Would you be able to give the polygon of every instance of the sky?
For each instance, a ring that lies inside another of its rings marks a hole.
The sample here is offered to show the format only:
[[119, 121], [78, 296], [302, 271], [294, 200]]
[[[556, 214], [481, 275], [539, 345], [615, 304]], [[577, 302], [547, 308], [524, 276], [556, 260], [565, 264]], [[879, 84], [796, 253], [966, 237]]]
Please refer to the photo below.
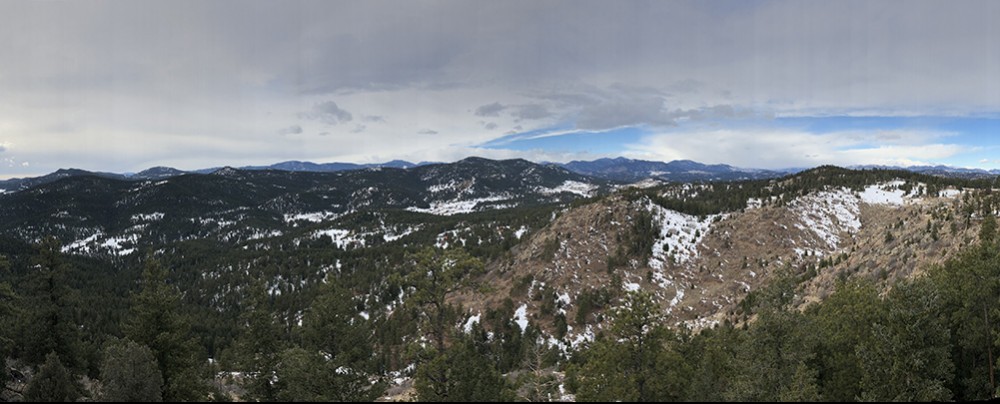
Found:
[[67, 167], [128, 173], [160, 165], [183, 169], [269, 164], [293, 159], [318, 162], [453, 161], [469, 156], [561, 162], [621, 156], [662, 161], [684, 159], [754, 168], [777, 168], [871, 164], [894, 165], [941, 164], [1000, 169], [1000, 2], [994, 1], [533, 1], [215, 1], [211, 0], [0, 1], [0, 178], [38, 175]]

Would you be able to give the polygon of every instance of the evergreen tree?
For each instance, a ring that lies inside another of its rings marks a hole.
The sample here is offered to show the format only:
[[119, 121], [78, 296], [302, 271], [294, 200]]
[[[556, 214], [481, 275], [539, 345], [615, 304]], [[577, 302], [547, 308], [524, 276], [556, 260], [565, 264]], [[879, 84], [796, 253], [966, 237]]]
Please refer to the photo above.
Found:
[[163, 378], [163, 401], [197, 401], [207, 398], [208, 391], [200, 354], [196, 341], [191, 337], [189, 320], [180, 311], [181, 299], [179, 291], [165, 279], [167, 272], [154, 258], [148, 257], [143, 275], [141, 292], [133, 296], [132, 308], [124, 326], [126, 337], [151, 349], [156, 359]]
[[321, 353], [300, 348], [292, 348], [282, 352], [276, 374], [277, 400], [282, 401], [358, 401], [372, 401], [382, 393], [380, 386], [372, 386], [365, 374], [339, 365]]
[[308, 310], [303, 319], [301, 332], [303, 339], [303, 347], [289, 349], [282, 353], [277, 366], [276, 398], [283, 401], [371, 401], [383, 392], [383, 383], [372, 384], [371, 368], [374, 364], [371, 332], [367, 323], [359, 314], [353, 297], [347, 289], [329, 284]]
[[463, 250], [455, 248], [443, 252], [435, 248], [427, 247], [408, 257], [411, 267], [409, 273], [408, 282], [412, 291], [409, 301], [421, 308], [426, 320], [428, 330], [435, 347], [439, 353], [444, 351], [450, 322], [449, 317], [451, 309], [446, 300], [447, 294], [458, 289], [461, 285], [462, 280], [468, 276], [482, 271], [484, 265], [477, 259], [470, 256]]
[[420, 401], [437, 402], [447, 401], [454, 402], [486, 402], [513, 401], [513, 393], [490, 359], [477, 351], [472, 341], [467, 338], [459, 338], [452, 346], [439, 354], [435, 358], [419, 367], [415, 379], [415, 388]]
[[163, 397], [162, 393], [163, 379], [152, 351], [147, 347], [126, 339], [110, 343], [105, 350], [103, 363], [101, 367], [101, 378], [103, 385], [101, 392], [101, 400], [111, 402], [161, 402]]
[[872, 343], [875, 337], [872, 332], [872, 325], [877, 323], [883, 316], [884, 305], [880, 299], [875, 285], [870, 282], [854, 280], [837, 284], [835, 293], [827, 298], [810, 313], [814, 316], [818, 340], [816, 363], [818, 363], [820, 386], [823, 398], [834, 401], [852, 401], [861, 395], [861, 364], [855, 351], [856, 346]]
[[984, 214], [984, 219], [981, 226], [980, 235], [980, 240], [983, 245], [990, 245], [995, 242], [997, 234], [997, 221], [992, 211], [986, 211]]
[[266, 306], [266, 293], [263, 286], [260, 282], [256, 282], [252, 287], [239, 321], [243, 328], [243, 332], [239, 336], [228, 353], [233, 364], [246, 375], [246, 381], [244, 385], [250, 395], [245, 398], [268, 402], [277, 400], [277, 389], [274, 376], [277, 369], [281, 353], [285, 350], [286, 343], [281, 340], [281, 327], [276, 323], [273, 312]]
[[767, 309], [758, 314], [757, 320], [750, 328], [747, 335], [738, 348], [736, 359], [736, 373], [726, 394], [727, 398], [734, 401], [777, 401], [796, 396], [803, 391], [816, 389], [816, 374], [810, 369], [804, 369], [813, 359], [813, 348], [810, 338], [811, 326], [803, 315], [794, 310], [780, 309]]
[[887, 302], [888, 306], [882, 320], [872, 325], [875, 338], [862, 342], [856, 349], [861, 362], [861, 399], [868, 401], [949, 401], [953, 395], [946, 385], [954, 370], [949, 353], [949, 331], [943, 318], [938, 292], [928, 282], [918, 281], [900, 283], [891, 292]]
[[991, 373], [995, 379], [995, 361], [998, 344], [997, 337], [1000, 333], [1000, 311], [997, 296], [1000, 296], [1000, 250], [997, 245], [984, 243], [968, 249], [939, 267], [932, 268], [929, 272], [929, 277], [940, 298], [940, 314], [944, 315], [951, 335], [951, 358], [956, 370], [948, 385], [955, 394], [955, 399], [965, 401], [990, 399], [996, 389], [995, 380], [991, 380]]
[[611, 337], [599, 340], [589, 353], [589, 360], [578, 372], [580, 385], [576, 398], [582, 401], [676, 401], [682, 399], [691, 374], [684, 360], [672, 347], [678, 339], [663, 325], [665, 321], [660, 309], [649, 294], [642, 292], [632, 292], [623, 300], [623, 306], [615, 311], [612, 316]]
[[[8, 282], [0, 282], [0, 324], [5, 324], [9, 325], [16, 324], [16, 319], [19, 313], [17, 306], [17, 296]], [[5, 361], [10, 354], [14, 346], [12, 327], [9, 326], [0, 328], [0, 361]], [[0, 256], [0, 276], [5, 276], [9, 268], [9, 264], [5, 256]], [[6, 385], [9, 377], [9, 373], [5, 371], [0, 371], [0, 386]]]
[[710, 330], [705, 330], [684, 344], [686, 362], [691, 363], [692, 369], [691, 381], [685, 395], [687, 401], [718, 402], [726, 400], [724, 394], [730, 389], [730, 385], [735, 375], [735, 360], [738, 347], [745, 332], [734, 328], [729, 322]]
[[74, 291], [69, 287], [67, 278], [69, 269], [62, 259], [58, 240], [51, 237], [46, 239], [39, 245], [37, 254], [33, 258], [32, 263], [34, 271], [28, 285], [34, 298], [28, 308], [22, 330], [23, 354], [28, 363], [39, 364], [47, 360], [47, 354], [55, 352], [63, 363], [72, 369], [82, 369], [86, 366], [84, 358], [81, 335], [74, 311], [78, 303]]
[[81, 396], [81, 389], [74, 377], [64, 366], [56, 353], [52, 351], [46, 358], [37, 375], [30, 381], [24, 394], [24, 400], [30, 402], [72, 402]]

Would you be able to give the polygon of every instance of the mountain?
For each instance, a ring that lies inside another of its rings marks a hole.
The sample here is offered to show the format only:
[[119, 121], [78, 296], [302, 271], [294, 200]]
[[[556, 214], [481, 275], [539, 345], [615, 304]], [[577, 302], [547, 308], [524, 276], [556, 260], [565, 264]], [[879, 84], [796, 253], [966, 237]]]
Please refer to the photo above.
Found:
[[434, 163], [423, 162], [416, 164], [400, 160], [395, 160], [384, 163], [366, 164], [342, 163], [337, 162], [331, 163], [317, 163], [297, 161], [288, 161], [267, 166], [246, 166], [240, 168], [247, 170], [270, 170], [316, 172], [328, 172], [345, 171], [380, 167], [405, 169]]
[[110, 173], [93, 172], [77, 169], [60, 169], [55, 172], [40, 177], [24, 178], [17, 178], [0, 181], [0, 190], [9, 193], [20, 191], [57, 181], [66, 178], [82, 176], [94, 176], [113, 179], [125, 179], [126, 175]]
[[942, 165], [935, 166], [914, 166], [906, 167], [884, 166], [863, 166], [851, 167], [858, 169], [876, 169], [905, 170], [923, 174], [944, 177], [974, 179], [992, 178], [1000, 175], [1000, 170], [996, 169], [991, 170], [968, 168], [954, 167]]
[[144, 180], [154, 180], [163, 179], [186, 174], [186, 172], [174, 168], [159, 166], [157, 167], [153, 167], [130, 176], [131, 179]]
[[731, 181], [774, 178], [789, 174], [785, 171], [778, 171], [736, 168], [728, 165], [708, 165], [688, 160], [673, 161], [668, 163], [652, 161], [636, 160], [621, 157], [613, 159], [606, 158], [592, 161], [574, 161], [561, 165], [574, 172], [611, 180], [633, 182], [648, 179], [656, 179], [669, 182], [690, 182]]
[[[560, 203], [610, 192], [610, 183], [570, 172], [562, 168], [538, 165], [524, 160], [495, 161], [477, 158], [468, 158], [452, 164], [430, 164], [408, 169], [378, 167], [329, 173], [264, 170], [247, 170], [225, 167], [208, 174], [173, 175], [170, 169], [158, 170], [128, 178], [97, 175], [85, 172], [57, 173], [31, 188], [0, 196], [0, 233], [20, 238], [35, 239], [54, 234], [65, 241], [67, 250], [117, 255], [130, 254], [139, 246], [193, 238], [210, 238], [223, 242], [237, 242], [292, 233], [309, 239], [312, 233], [301, 234], [295, 228], [304, 223], [330, 222], [377, 210], [387, 210], [414, 215], [452, 216], [492, 210]], [[369, 239], [392, 233], [389, 228], [368, 230]]]

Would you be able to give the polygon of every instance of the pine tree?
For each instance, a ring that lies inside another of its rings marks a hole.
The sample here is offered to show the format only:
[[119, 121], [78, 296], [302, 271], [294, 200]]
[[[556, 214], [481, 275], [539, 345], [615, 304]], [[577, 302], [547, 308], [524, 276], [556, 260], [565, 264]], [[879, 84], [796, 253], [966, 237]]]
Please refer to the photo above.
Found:
[[984, 212], [984, 219], [981, 226], [980, 235], [981, 243], [985, 246], [991, 245], [995, 242], [997, 234], [997, 221], [992, 211]]
[[450, 347], [419, 367], [415, 379], [415, 388], [420, 401], [435, 402], [447, 401], [458, 402], [486, 402], [513, 401], [513, 393], [490, 359], [477, 351], [472, 341], [467, 338], [461, 337]]
[[237, 369], [245, 373], [247, 380], [244, 386], [249, 392], [247, 399], [253, 399], [268, 402], [277, 400], [277, 389], [274, 376], [277, 369], [281, 354], [287, 346], [281, 339], [282, 330], [275, 320], [273, 312], [266, 306], [266, 293], [261, 283], [257, 282], [251, 287], [251, 291], [239, 320], [243, 331], [236, 340], [228, 353]]
[[943, 318], [938, 292], [927, 282], [919, 280], [897, 285], [890, 293], [887, 309], [882, 320], [872, 325], [875, 338], [863, 342], [856, 349], [861, 362], [861, 399], [868, 401], [950, 401], [953, 395], [946, 385], [955, 370], [950, 358], [949, 331]]
[[40, 364], [47, 359], [46, 355], [54, 351], [70, 369], [83, 369], [86, 365], [84, 358], [81, 335], [74, 311], [78, 304], [74, 291], [69, 287], [67, 277], [68, 267], [62, 259], [58, 240], [50, 237], [44, 240], [38, 248], [38, 252], [31, 262], [35, 270], [28, 284], [34, 298], [29, 306], [25, 321], [22, 325], [24, 334], [21, 338], [24, 343], [23, 354], [28, 363]]
[[409, 301], [422, 308], [428, 330], [435, 347], [441, 353], [445, 348], [446, 338], [450, 324], [449, 317], [450, 307], [446, 301], [447, 294], [459, 288], [463, 279], [472, 274], [482, 272], [483, 264], [477, 259], [468, 255], [465, 251], [456, 248], [444, 251], [428, 247], [419, 251], [408, 258], [411, 266], [408, 279], [412, 292]]
[[198, 346], [190, 334], [190, 325], [186, 317], [180, 313], [181, 296], [176, 287], [167, 283], [166, 276], [167, 272], [154, 258], [148, 257], [143, 275], [141, 292], [133, 296], [132, 308], [124, 326], [126, 337], [151, 349], [155, 356], [163, 379], [163, 401], [197, 401], [206, 399], [208, 391]]
[[[17, 302], [18, 298], [16, 294], [8, 283], [2, 282], [0, 285], [0, 324], [16, 324], [16, 319], [20, 313], [17, 307]], [[5, 360], [9, 355], [14, 346], [14, 341], [11, 326], [0, 328], [0, 360]], [[6, 275], [9, 268], [9, 264], [5, 256], [0, 256], [0, 276]], [[0, 371], [0, 386], [6, 385], [9, 377], [9, 373], [5, 371]]]
[[306, 350], [302, 348], [291, 348], [282, 353], [276, 374], [277, 384], [277, 400], [282, 401], [348, 401], [353, 402], [372, 401], [382, 393], [382, 389], [377, 386], [372, 386], [365, 375], [356, 372], [352, 369], [341, 366], [320, 352]]
[[28, 402], [72, 402], [81, 396], [81, 389], [74, 377], [64, 366], [56, 353], [53, 352], [46, 356], [46, 360], [35, 377], [29, 383], [24, 395], [24, 400]]
[[632, 292], [627, 295], [622, 306], [612, 314], [611, 337], [597, 341], [590, 351], [588, 361], [579, 371], [578, 376], [580, 383], [577, 398], [582, 401], [676, 401], [682, 398], [690, 377], [690, 372], [683, 359], [672, 347], [677, 338], [664, 325], [664, 319], [660, 309], [649, 294], [642, 292]]
[[101, 367], [101, 378], [103, 385], [101, 392], [101, 401], [116, 402], [161, 402], [163, 397], [162, 392], [163, 380], [153, 353], [148, 347], [140, 345], [130, 340], [120, 340], [109, 344], [105, 350], [103, 363]]
[[871, 342], [873, 338], [872, 325], [878, 322], [883, 316], [884, 305], [874, 284], [870, 282], [852, 280], [847, 282], [839, 282], [836, 287], [836, 292], [830, 296], [812, 313], [815, 318], [815, 327], [819, 338], [816, 361], [818, 365], [822, 396], [828, 400], [839, 401], [852, 401], [861, 395], [861, 365], [855, 349], [858, 345]]
[[305, 314], [302, 323], [303, 346], [286, 350], [280, 356], [277, 368], [276, 398], [283, 401], [371, 401], [383, 392], [382, 382], [373, 384], [370, 369], [374, 363], [371, 332], [368, 325], [360, 315], [349, 290], [329, 284]]

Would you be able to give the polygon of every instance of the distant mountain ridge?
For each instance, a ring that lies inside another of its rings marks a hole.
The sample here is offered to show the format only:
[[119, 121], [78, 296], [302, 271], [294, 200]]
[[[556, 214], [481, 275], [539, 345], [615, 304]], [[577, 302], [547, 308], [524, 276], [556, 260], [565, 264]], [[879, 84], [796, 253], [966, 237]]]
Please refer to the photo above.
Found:
[[[540, 163], [546, 166], [555, 166], [575, 173], [606, 180], [621, 182], [634, 182], [651, 179], [669, 182], [708, 182], [731, 181], [777, 178], [802, 171], [806, 168], [770, 169], [741, 168], [725, 164], [705, 164], [689, 160], [678, 160], [667, 162], [641, 160], [618, 157], [614, 158], [603, 158], [591, 161], [573, 161], [566, 163]], [[411, 169], [424, 166], [444, 163], [432, 162], [414, 163], [402, 160], [394, 160], [384, 163], [362, 164], [338, 162], [324, 163], [292, 160], [265, 166], [216, 167], [187, 171], [161, 166], [153, 167], [137, 173], [120, 173], [95, 172], [78, 169], [61, 169], [41, 177], [19, 178], [0, 181], [0, 193], [21, 191], [69, 177], [86, 175], [130, 181], [161, 180], [188, 174], [213, 174], [221, 170], [306, 172], [325, 173], [381, 168]], [[1000, 169], [991, 170], [954, 167], [942, 165], [905, 167], [880, 165], [857, 165], [846, 168], [857, 170], [902, 170], [942, 177], [970, 179], [979, 179], [1000, 176]], [[470, 157], [471, 159], [490, 160]]]
[[721, 164], [709, 165], [689, 160], [678, 160], [667, 163], [655, 161], [637, 160], [620, 157], [612, 159], [606, 158], [592, 161], [574, 161], [561, 165], [571, 171], [606, 179], [619, 181], [632, 182], [647, 179], [657, 179], [670, 182], [694, 182], [727, 181], [761, 179], [781, 177], [798, 170], [775, 170], [747, 169]]

